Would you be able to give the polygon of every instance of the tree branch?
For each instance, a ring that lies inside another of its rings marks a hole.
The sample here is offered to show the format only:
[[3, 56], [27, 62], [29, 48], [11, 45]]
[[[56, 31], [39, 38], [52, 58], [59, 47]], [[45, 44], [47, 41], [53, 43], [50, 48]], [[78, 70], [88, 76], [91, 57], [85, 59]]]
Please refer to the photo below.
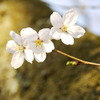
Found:
[[80, 63], [91, 65], [100, 66], [100, 64], [98, 63], [90, 62], [83, 60], [80, 59], [67, 54], [58, 50], [54, 49], [54, 51], [60, 54], [70, 58], [79, 62]]

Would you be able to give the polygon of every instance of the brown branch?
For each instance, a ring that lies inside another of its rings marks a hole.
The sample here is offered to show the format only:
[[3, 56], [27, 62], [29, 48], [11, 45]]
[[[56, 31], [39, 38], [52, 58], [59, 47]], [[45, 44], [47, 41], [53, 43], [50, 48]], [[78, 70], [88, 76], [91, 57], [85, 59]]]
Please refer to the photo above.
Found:
[[100, 66], [100, 64], [98, 63], [90, 62], [83, 60], [80, 59], [67, 54], [58, 50], [54, 49], [54, 51], [60, 54], [70, 58], [79, 62], [85, 64], [91, 65]]

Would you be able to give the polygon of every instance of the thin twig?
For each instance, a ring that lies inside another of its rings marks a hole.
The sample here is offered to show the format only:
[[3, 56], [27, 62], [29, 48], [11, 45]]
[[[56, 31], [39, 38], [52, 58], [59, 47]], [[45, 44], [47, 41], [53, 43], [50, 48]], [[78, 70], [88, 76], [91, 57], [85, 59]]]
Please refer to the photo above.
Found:
[[80, 62], [81, 63], [91, 65], [100, 66], [100, 64], [98, 63], [90, 62], [83, 60], [80, 59], [67, 54], [58, 50], [55, 49], [53, 50], [60, 54], [70, 58]]

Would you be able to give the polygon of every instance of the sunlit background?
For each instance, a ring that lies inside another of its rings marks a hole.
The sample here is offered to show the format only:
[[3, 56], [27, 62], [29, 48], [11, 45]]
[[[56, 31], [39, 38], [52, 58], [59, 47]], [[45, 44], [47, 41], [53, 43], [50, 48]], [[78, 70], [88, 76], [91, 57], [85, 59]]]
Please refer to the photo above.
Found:
[[79, 24], [85, 27], [91, 32], [95, 34], [100, 36], [100, 0], [41, 0], [45, 2], [46, 2], [53, 11], [56, 11], [60, 13], [60, 14], [64, 14], [68, 9], [73, 8], [77, 9], [79, 13], [78, 24]]

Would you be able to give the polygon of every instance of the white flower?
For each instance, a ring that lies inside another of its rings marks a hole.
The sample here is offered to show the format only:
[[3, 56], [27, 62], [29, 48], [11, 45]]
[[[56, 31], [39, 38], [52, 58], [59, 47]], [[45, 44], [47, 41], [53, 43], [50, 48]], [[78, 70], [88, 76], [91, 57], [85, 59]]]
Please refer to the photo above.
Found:
[[77, 25], [75, 25], [78, 15], [78, 13], [73, 9], [68, 10], [66, 13], [65, 13], [63, 17], [60, 16], [57, 12], [53, 12], [53, 14], [51, 14], [50, 18], [51, 24], [54, 26], [51, 28], [51, 32], [53, 39], [59, 40], [60, 38], [62, 42], [67, 45], [70, 44], [71, 46], [74, 42], [74, 39], [72, 38], [78, 38], [84, 35], [85, 31], [83, 28]]
[[28, 62], [32, 63], [33, 59], [34, 59], [33, 52], [30, 48], [30, 44], [26, 41], [24, 41], [22, 37], [14, 32], [12, 30], [10, 33], [11, 37], [15, 40], [9, 40], [6, 46], [6, 50], [11, 53], [13, 53], [13, 55], [11, 63], [12, 67], [14, 67], [15, 69], [19, 68], [23, 63], [25, 58]]
[[52, 52], [53, 48], [54, 50], [54, 45], [52, 41], [51, 42], [50, 29], [49, 28], [45, 28], [40, 30], [38, 34], [35, 30], [34, 30], [31, 28], [24, 28], [21, 32], [21, 36], [25, 39], [31, 42], [30, 43], [30, 44], [33, 50], [34, 56], [36, 61], [39, 62], [43, 62], [46, 58], [46, 53], [48, 53]]

